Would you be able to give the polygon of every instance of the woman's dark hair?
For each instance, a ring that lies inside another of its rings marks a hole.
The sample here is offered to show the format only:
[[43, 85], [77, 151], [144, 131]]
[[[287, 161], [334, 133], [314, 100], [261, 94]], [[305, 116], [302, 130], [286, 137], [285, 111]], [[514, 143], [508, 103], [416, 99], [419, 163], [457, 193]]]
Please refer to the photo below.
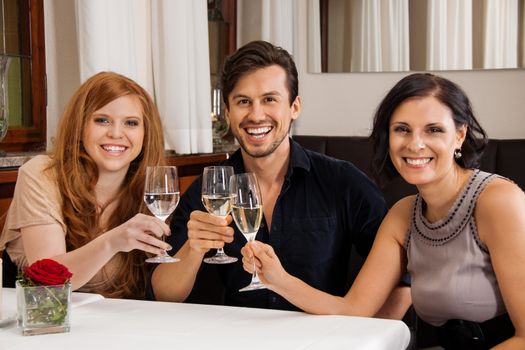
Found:
[[456, 127], [467, 126], [467, 133], [461, 149], [462, 157], [454, 160], [463, 168], [477, 168], [487, 142], [487, 135], [475, 117], [469, 100], [464, 91], [456, 84], [444, 78], [428, 73], [414, 73], [400, 80], [387, 94], [378, 107], [374, 117], [372, 132], [370, 136], [374, 151], [372, 159], [372, 173], [377, 182], [381, 184], [399, 175], [389, 156], [389, 134], [390, 120], [396, 108], [408, 99], [415, 97], [422, 97], [433, 96], [451, 110], [453, 119]]
[[259, 69], [273, 65], [277, 65], [283, 68], [286, 72], [290, 106], [294, 102], [298, 94], [298, 75], [296, 66], [290, 54], [284, 49], [265, 41], [253, 41], [238, 49], [237, 51], [227, 58], [223, 66], [221, 77], [220, 86], [223, 92], [223, 99], [226, 106], [229, 107], [228, 98], [238, 81], [245, 75]]

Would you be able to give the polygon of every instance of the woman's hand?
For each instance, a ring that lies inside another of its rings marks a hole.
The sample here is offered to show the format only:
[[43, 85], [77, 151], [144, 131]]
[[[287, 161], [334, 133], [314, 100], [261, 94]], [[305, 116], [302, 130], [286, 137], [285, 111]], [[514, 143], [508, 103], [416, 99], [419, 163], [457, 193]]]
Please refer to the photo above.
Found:
[[282, 266], [279, 259], [270, 245], [258, 241], [254, 241], [246, 244], [241, 250], [243, 257], [242, 261], [243, 263], [243, 267], [248, 273], [253, 273], [254, 261], [258, 276], [263, 283], [269, 287], [275, 286], [284, 281], [289, 276]]
[[232, 227], [228, 226], [232, 220], [231, 216], [229, 215], [225, 218], [218, 217], [202, 211], [193, 211], [190, 215], [190, 219], [187, 224], [188, 232], [188, 239], [190, 247], [201, 254], [204, 254], [212, 249], [222, 248], [225, 243], [230, 243], [233, 241], [234, 231]]
[[154, 254], [161, 254], [166, 250], [171, 250], [171, 246], [162, 240], [162, 236], [171, 234], [169, 226], [164, 222], [156, 217], [143, 214], [138, 214], [129, 220], [104, 234], [107, 238], [111, 249], [116, 252], [128, 252], [134, 249], [137, 249]]

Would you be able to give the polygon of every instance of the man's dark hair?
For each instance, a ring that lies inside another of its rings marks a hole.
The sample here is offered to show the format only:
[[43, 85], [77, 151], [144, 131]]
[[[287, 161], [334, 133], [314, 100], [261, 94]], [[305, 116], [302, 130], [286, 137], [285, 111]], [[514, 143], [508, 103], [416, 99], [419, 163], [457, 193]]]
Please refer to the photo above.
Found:
[[225, 105], [229, 108], [228, 98], [238, 81], [245, 75], [259, 69], [274, 65], [278, 65], [284, 69], [286, 73], [290, 106], [294, 102], [298, 94], [298, 76], [296, 67], [292, 57], [286, 50], [282, 48], [265, 41], [253, 41], [238, 49], [237, 51], [227, 58], [223, 66], [220, 81], [220, 86], [223, 92], [223, 98]]
[[454, 160], [463, 168], [479, 168], [479, 162], [487, 142], [487, 135], [475, 117], [469, 100], [464, 91], [456, 84], [444, 78], [428, 73], [416, 73], [407, 76], [398, 82], [388, 93], [380, 104], [374, 116], [373, 127], [370, 137], [373, 144], [374, 152], [372, 159], [372, 172], [376, 180], [381, 184], [399, 175], [389, 156], [389, 134], [390, 120], [396, 108], [409, 98], [433, 96], [451, 110], [453, 119], [456, 127], [467, 126], [467, 133], [461, 149], [462, 157]]

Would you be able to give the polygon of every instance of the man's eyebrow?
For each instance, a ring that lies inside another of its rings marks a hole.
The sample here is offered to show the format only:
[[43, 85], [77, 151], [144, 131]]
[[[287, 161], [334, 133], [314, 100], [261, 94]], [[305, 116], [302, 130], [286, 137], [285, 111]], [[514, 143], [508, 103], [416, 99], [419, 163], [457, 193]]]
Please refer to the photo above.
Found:
[[277, 91], [269, 91], [271, 92], [267, 92], [262, 95], [263, 96], [278, 95], [279, 95], [280, 97], [281, 93]]
[[232, 99], [244, 98], [249, 99], [249, 97], [245, 95], [241, 94], [236, 94], [232, 96]]

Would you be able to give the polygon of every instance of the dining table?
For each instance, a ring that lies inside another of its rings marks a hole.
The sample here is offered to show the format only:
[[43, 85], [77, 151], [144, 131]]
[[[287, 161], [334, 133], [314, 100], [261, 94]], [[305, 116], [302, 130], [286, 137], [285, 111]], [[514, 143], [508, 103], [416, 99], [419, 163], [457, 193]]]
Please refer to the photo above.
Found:
[[304, 312], [199, 304], [121, 299], [111, 299], [95, 294], [73, 292], [71, 298], [70, 331], [66, 333], [24, 336], [17, 326], [16, 305], [16, 291], [12, 288], [3, 288], [2, 317], [0, 328], [0, 349], [8, 350], [105, 349], [168, 349], [172, 350], [185, 349], [263, 349], [267, 350], [286, 349], [330, 349], [389, 350], [406, 349], [410, 340], [409, 328], [402, 321], [373, 318], [331, 315], [312, 315]]

